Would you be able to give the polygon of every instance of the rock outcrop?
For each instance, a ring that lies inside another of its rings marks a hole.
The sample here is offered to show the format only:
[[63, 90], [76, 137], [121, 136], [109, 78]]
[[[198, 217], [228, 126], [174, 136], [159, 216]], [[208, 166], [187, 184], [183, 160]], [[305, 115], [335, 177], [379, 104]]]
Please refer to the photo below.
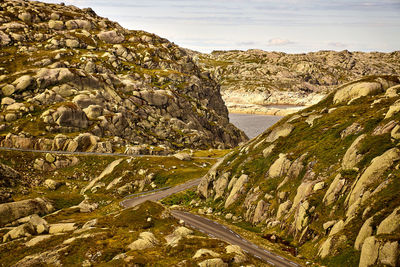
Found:
[[27, 216], [34, 214], [38, 214], [43, 215], [50, 213], [54, 210], [53, 206], [49, 200], [41, 198], [34, 198], [36, 199], [31, 199], [14, 202], [8, 203], [0, 204], [0, 227], [8, 223]]
[[368, 77], [341, 87], [334, 91], [318, 104], [291, 116], [284, 118], [272, 128], [236, 149], [214, 172], [212, 176], [204, 176], [197, 190], [209, 208], [213, 204], [223, 217], [237, 221], [244, 221], [260, 228], [264, 236], [274, 236], [274, 240], [294, 240], [289, 243], [300, 251], [304, 248], [311, 255], [319, 255], [315, 259], [325, 265], [331, 261], [337, 263], [337, 257], [342, 257], [341, 252], [346, 253], [346, 262], [353, 266], [378, 266], [383, 265], [396, 266], [398, 262], [398, 253], [400, 216], [398, 191], [400, 185], [398, 181], [400, 164], [399, 140], [394, 138], [392, 132], [400, 120], [400, 113], [393, 113], [390, 117], [385, 118], [388, 111], [400, 98], [395, 89], [400, 83], [399, 76]]
[[158, 240], [155, 237], [153, 233], [149, 232], [142, 232], [141, 234], [140, 232], [139, 238], [128, 246], [128, 249], [133, 250], [142, 250], [146, 249], [151, 248], [158, 244]]
[[[215, 79], [221, 84], [222, 95], [229, 109], [233, 111], [266, 113], [272, 115], [279, 115], [279, 112], [283, 112], [283, 116], [298, 111], [294, 108], [282, 109], [275, 105], [284, 104], [306, 106], [315, 104], [339, 85], [361, 78], [366, 75], [400, 75], [399, 55], [398, 51], [391, 53], [370, 53], [343, 51], [338, 52], [332, 51], [322, 51], [303, 54], [289, 54], [278, 52], [271, 52], [252, 49], [245, 51], [214, 51], [209, 54], [203, 54], [191, 51], [197, 64], [203, 69], [210, 72]], [[344, 100], [348, 101], [359, 96], [373, 94], [383, 90], [380, 82], [366, 81], [339, 91], [335, 97], [335, 101]]]
[[[164, 154], [185, 148], [226, 148], [233, 147], [247, 139], [245, 134], [229, 123], [227, 109], [221, 97], [219, 85], [209, 75], [194, 64], [191, 56], [183, 49], [165, 39], [145, 32], [128, 30], [107, 19], [72, 6], [5, 0], [0, 5], [1, 36], [0, 75], [0, 98], [7, 97], [2, 103], [0, 113], [0, 146], [50, 150], [111, 152], [122, 147], [142, 145], [141, 153]], [[54, 142], [58, 134], [67, 134], [64, 144]], [[92, 135], [82, 140], [81, 134]]]

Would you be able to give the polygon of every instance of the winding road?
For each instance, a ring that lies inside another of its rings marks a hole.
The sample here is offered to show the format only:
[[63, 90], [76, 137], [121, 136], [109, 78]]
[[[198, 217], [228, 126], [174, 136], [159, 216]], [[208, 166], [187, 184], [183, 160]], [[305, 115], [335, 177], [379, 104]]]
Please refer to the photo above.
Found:
[[[244, 251], [265, 262], [270, 266], [287, 267], [291, 267], [302, 266], [298, 264], [273, 253], [256, 245], [245, 239], [227, 227], [209, 219], [188, 212], [177, 210], [172, 210], [171, 213], [174, 217], [185, 222], [185, 224], [206, 234], [212, 237], [218, 238], [232, 244], [240, 246]], [[133, 198], [128, 198], [119, 203], [126, 209], [127, 208], [136, 206], [146, 201], [158, 201], [173, 194], [189, 189], [196, 186], [201, 182], [201, 177], [176, 186], [159, 189], [151, 192], [144, 192], [139, 194], [135, 194]], [[171, 157], [171, 155], [167, 156], [145, 155], [130, 155], [118, 153], [75, 152], [59, 151], [50, 151], [14, 148], [0, 147], [0, 150], [8, 150], [26, 152], [51, 153], [56, 154], [81, 155], [115, 156], [126, 157]], [[222, 162], [223, 158], [221, 158], [210, 170], [216, 169], [218, 165]], [[193, 157], [193, 159], [214, 159], [216, 158], [202, 157]]]
[[148, 194], [133, 198], [126, 199], [120, 202], [120, 205], [124, 207], [125, 208], [133, 207], [138, 205], [146, 201], [158, 201], [171, 195], [191, 188], [198, 185], [200, 182], [201, 178], [193, 180], [191, 180], [185, 183], [167, 189], [162, 191], [158, 191]]
[[[291, 267], [302, 266], [298, 264], [273, 253], [260, 247], [255, 244], [248, 241], [227, 227], [209, 219], [188, 212], [177, 210], [171, 210], [171, 214], [176, 218], [185, 222], [185, 224], [206, 234], [212, 237], [218, 238], [231, 244], [238, 245], [246, 252], [261, 260], [262, 260], [271, 266], [286, 267]], [[134, 207], [146, 201], [158, 201], [168, 196], [191, 188], [198, 185], [200, 182], [201, 178], [199, 178], [167, 189], [163, 191], [157, 191], [149, 194], [123, 200], [120, 204], [125, 208]]]
[[[0, 150], [7, 151], [29, 152], [40, 153], [47, 153], [65, 155], [76, 155], [97, 156], [108, 156], [129, 157], [151, 157], [156, 158], [158, 157], [163, 158], [167, 158], [174, 157], [174, 155], [144, 155], [146, 154], [135, 155], [120, 153], [112, 153], [90, 152], [78, 152], [80, 151], [72, 152], [68, 151], [46, 150], [24, 149], [20, 148], [2, 147], [1, 147], [0, 146]], [[190, 157], [193, 159], [208, 159], [206, 160], [214, 159], [216, 160], [220, 158], [206, 157]]]

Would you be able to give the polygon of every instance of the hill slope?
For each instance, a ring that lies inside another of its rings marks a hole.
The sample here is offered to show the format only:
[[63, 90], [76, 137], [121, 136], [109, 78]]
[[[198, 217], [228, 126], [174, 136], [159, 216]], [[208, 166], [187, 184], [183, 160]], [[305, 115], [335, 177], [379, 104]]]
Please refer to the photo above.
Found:
[[233, 147], [246, 139], [245, 135], [228, 122], [227, 109], [221, 97], [218, 86], [208, 73], [201, 71], [183, 49], [163, 38], [141, 31], [130, 31], [107, 19], [97, 16], [92, 9], [79, 9], [73, 6], [56, 5], [37, 2], [8, 0], [0, 2], [0, 92], [1, 102], [0, 123], [1, 145], [26, 148], [110, 152], [128, 147], [126, 153], [161, 153], [183, 148]]
[[249, 50], [247, 51], [215, 51], [210, 54], [196, 54], [195, 60], [203, 69], [211, 72], [213, 76], [221, 85], [223, 97], [230, 109], [237, 109], [249, 104], [266, 105], [284, 104], [299, 105], [308, 105], [315, 104], [325, 95], [332, 91], [339, 85], [361, 78], [366, 75], [400, 75], [400, 52], [386, 53], [380, 53], [376, 52], [370, 53], [343, 51], [339, 52], [331, 51], [322, 51], [303, 54], [289, 54], [277, 52], [268, 52], [260, 50]]
[[262, 233], [263, 237], [276, 242], [282, 242], [282, 250], [292, 249], [298, 256], [330, 266], [399, 266], [400, 219], [400, 197], [398, 193], [400, 189], [400, 150], [399, 146], [400, 132], [400, 78], [392, 76], [372, 76], [341, 86], [318, 104], [298, 113], [284, 118], [273, 127], [228, 155], [218, 169], [203, 179], [198, 188], [199, 194], [206, 200], [201, 207], [203, 211], [212, 206], [214, 214], [219, 214], [230, 222], [232, 217], [237, 222], [242, 220]]

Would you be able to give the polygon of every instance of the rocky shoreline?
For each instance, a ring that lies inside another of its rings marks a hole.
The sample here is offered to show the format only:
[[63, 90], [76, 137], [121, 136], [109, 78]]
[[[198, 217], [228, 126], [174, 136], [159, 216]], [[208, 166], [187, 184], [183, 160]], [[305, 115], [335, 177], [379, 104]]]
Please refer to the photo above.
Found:
[[295, 113], [307, 107], [317, 103], [326, 96], [324, 94], [320, 94], [314, 93], [307, 95], [302, 94], [298, 92], [286, 92], [282, 91], [269, 93], [261, 92], [248, 92], [227, 90], [223, 90], [221, 93], [229, 112], [232, 113], [255, 114], [263, 115], [284, 116]]
[[279, 116], [284, 116], [292, 114], [304, 109], [304, 108], [308, 108], [305, 106], [301, 107], [287, 108], [282, 109], [273, 107], [269, 107], [258, 105], [252, 104], [244, 105], [246, 104], [226, 103], [229, 113], [248, 114], [264, 115]]

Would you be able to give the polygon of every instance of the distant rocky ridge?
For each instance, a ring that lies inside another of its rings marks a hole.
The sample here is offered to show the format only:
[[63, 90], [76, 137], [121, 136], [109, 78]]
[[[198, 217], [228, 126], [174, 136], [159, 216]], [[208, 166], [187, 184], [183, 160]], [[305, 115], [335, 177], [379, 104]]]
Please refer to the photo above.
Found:
[[198, 188], [198, 193], [204, 200], [201, 210], [207, 210], [210, 206], [228, 220], [241, 220], [253, 225], [262, 236], [276, 242], [283, 239], [282, 249], [296, 251], [295, 256], [327, 266], [400, 266], [400, 197], [398, 193], [400, 189], [400, 78], [395, 76], [369, 76], [337, 88], [318, 104], [283, 119], [265, 132], [228, 154], [218, 168], [203, 178]]
[[0, 95], [1, 99], [0, 122], [0, 146], [56, 150], [110, 152], [117, 150], [131, 154], [146, 153], [165, 153], [187, 147], [196, 149], [214, 147], [226, 148], [233, 147], [247, 139], [245, 135], [228, 122], [228, 112], [219, 92], [219, 87], [209, 74], [200, 70], [185, 51], [167, 40], [146, 32], [126, 30], [116, 23], [98, 16], [90, 9], [81, 9], [71, 6], [48, 4], [38, 2], [5, 0], [0, 3]]
[[212, 73], [213, 77], [221, 84], [221, 93], [229, 109], [241, 112], [267, 113], [271, 114], [284, 115], [291, 112], [290, 110], [283, 110], [278, 107], [272, 108], [265, 107], [265, 105], [295, 105], [306, 106], [315, 104], [336, 87], [342, 84], [361, 78], [366, 75], [400, 75], [400, 51], [389, 53], [382, 53], [374, 52], [368, 53], [343, 51], [339, 52], [331, 51], [322, 51], [303, 54], [289, 54], [278, 52], [268, 52], [260, 50], [252, 50], [242, 51], [234, 50], [232, 51], [215, 51], [210, 54], [202, 54], [193, 52], [195, 60], [201, 68]]

